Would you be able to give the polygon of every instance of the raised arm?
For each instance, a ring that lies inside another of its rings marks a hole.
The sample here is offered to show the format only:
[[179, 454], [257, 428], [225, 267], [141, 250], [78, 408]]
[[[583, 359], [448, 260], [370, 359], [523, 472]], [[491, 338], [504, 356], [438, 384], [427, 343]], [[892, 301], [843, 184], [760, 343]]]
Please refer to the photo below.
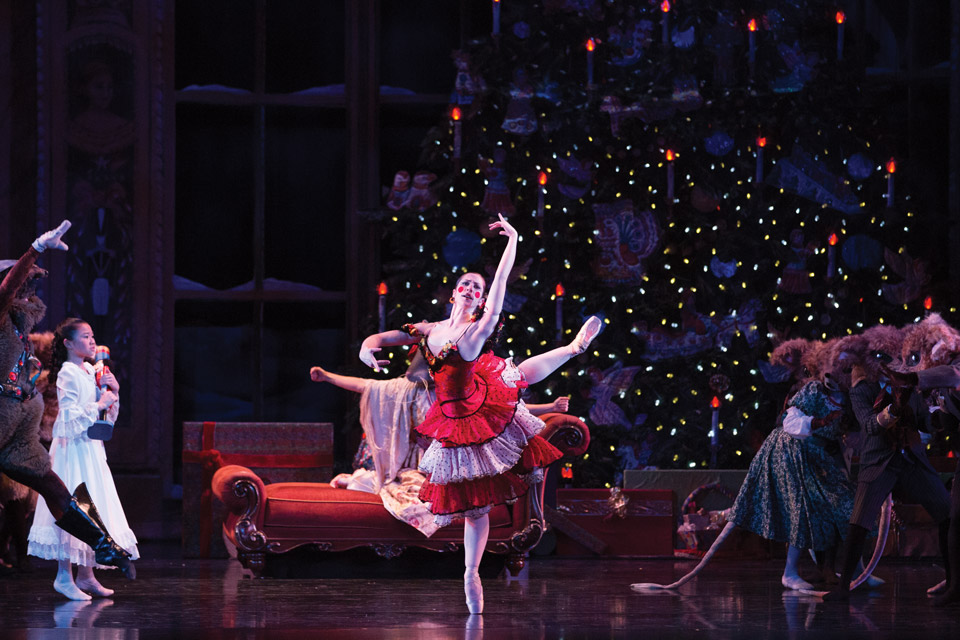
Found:
[[375, 354], [380, 351], [382, 347], [387, 347], [411, 344], [418, 342], [418, 337], [399, 330], [393, 330], [385, 332], [371, 335], [364, 339], [360, 347], [359, 357], [362, 362], [379, 373], [381, 367], [389, 365], [391, 361], [384, 359], [378, 359]]
[[484, 306], [484, 312], [481, 318], [468, 330], [459, 343], [459, 350], [469, 358], [478, 353], [487, 339], [493, 334], [499, 322], [499, 317], [501, 313], [508, 279], [515, 262], [518, 240], [518, 231], [499, 213], [499, 220], [490, 225], [490, 229], [500, 229], [500, 235], [507, 236], [507, 243], [493, 279], [488, 290]]
[[61, 239], [62, 235], [70, 228], [71, 222], [64, 220], [56, 229], [46, 232], [36, 239], [27, 251], [10, 270], [0, 285], [0, 314], [5, 314], [9, 309], [18, 290], [27, 279], [36, 260], [44, 250], [49, 249], [67, 250], [67, 246]]

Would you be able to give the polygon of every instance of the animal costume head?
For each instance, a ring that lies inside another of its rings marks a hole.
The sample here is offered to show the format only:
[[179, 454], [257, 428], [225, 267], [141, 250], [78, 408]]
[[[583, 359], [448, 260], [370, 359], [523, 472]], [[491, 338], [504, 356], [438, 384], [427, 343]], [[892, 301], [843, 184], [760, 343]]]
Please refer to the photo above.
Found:
[[804, 354], [814, 345], [818, 343], [802, 338], [795, 338], [783, 342], [776, 347], [771, 354], [770, 359], [770, 364], [785, 368], [789, 373], [791, 378], [798, 382], [808, 377], [808, 373], [805, 369], [803, 363]]
[[909, 371], [921, 370], [953, 362], [960, 354], [960, 333], [942, 319], [938, 313], [931, 313], [922, 321], [911, 326], [906, 327], [901, 351], [902, 359], [902, 368]]
[[824, 343], [817, 343], [803, 355], [803, 363], [812, 378], [818, 380], [827, 388], [836, 391], [846, 391], [851, 387], [852, 371], [856, 365], [861, 365], [865, 359], [868, 351], [867, 342], [860, 334], [832, 339]]
[[901, 365], [901, 352], [903, 344], [904, 333], [902, 329], [889, 325], [878, 324], [865, 330], [862, 335], [867, 341], [868, 353], [862, 367], [854, 371], [852, 384], [854, 385], [860, 380], [865, 379], [871, 382], [879, 381], [883, 376], [881, 365], [885, 365], [892, 369], [898, 370]]

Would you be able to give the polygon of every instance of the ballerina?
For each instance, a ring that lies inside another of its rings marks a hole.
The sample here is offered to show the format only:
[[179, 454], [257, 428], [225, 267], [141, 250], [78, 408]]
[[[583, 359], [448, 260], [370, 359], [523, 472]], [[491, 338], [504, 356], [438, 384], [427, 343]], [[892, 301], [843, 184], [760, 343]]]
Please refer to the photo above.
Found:
[[538, 435], [545, 423], [532, 415], [520, 400], [521, 390], [539, 381], [573, 357], [584, 352], [603, 326], [599, 318], [590, 317], [570, 345], [562, 346], [512, 366], [484, 346], [498, 328], [508, 276], [515, 260], [519, 233], [502, 215], [489, 227], [507, 238], [507, 244], [488, 291], [481, 275], [467, 272], [458, 279], [451, 296], [452, 308], [447, 320], [404, 325], [404, 329], [371, 335], [362, 342], [359, 359], [375, 370], [390, 363], [376, 357], [381, 348], [419, 342], [434, 379], [437, 399], [416, 431], [433, 441], [421, 460], [420, 468], [427, 476], [418, 496], [427, 504], [438, 526], [444, 526], [457, 519], [464, 519], [465, 576], [463, 585], [470, 614], [483, 613], [483, 592], [478, 569], [489, 531], [489, 510], [495, 505], [518, 498], [543, 476], [538, 470], [560, 457], [560, 452]]

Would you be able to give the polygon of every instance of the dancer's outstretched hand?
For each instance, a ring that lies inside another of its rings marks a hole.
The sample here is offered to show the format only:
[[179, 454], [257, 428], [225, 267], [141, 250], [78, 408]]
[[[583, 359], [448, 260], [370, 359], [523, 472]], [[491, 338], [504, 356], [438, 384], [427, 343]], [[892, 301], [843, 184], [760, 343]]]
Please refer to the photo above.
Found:
[[68, 246], [60, 239], [73, 224], [68, 220], [64, 220], [57, 228], [44, 233], [35, 240], [32, 245], [34, 249], [41, 253], [46, 249], [68, 250]]
[[552, 403], [554, 411], [560, 413], [566, 413], [569, 408], [569, 396], [563, 396], [558, 398]]
[[381, 350], [381, 348], [378, 347], [374, 348], [361, 348], [359, 355], [361, 361], [378, 373], [381, 367], [386, 366], [390, 364], [390, 360], [385, 360], [377, 359], [375, 354]]
[[504, 218], [502, 214], [498, 214], [499, 221], [490, 224], [489, 229], [500, 229], [500, 234], [512, 239], [518, 239], [518, 231]]

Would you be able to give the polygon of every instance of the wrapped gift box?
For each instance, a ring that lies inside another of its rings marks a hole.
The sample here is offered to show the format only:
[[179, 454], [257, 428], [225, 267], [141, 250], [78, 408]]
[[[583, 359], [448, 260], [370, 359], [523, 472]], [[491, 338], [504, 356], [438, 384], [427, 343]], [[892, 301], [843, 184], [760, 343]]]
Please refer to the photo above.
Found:
[[333, 458], [333, 425], [329, 423], [240, 423], [188, 422], [183, 425], [183, 509], [182, 534], [184, 557], [229, 557], [221, 537], [223, 505], [211, 497], [210, 484], [213, 474], [221, 466], [234, 464], [249, 467], [267, 483], [284, 482], [329, 482], [332, 476]]
[[[622, 490], [621, 496], [627, 498], [627, 503], [617, 510], [611, 499], [611, 492], [606, 489], [557, 489], [557, 508], [567, 519], [604, 543], [602, 555], [623, 556], [672, 556], [675, 525], [673, 506], [674, 498], [672, 490]], [[592, 552], [569, 536], [559, 531], [557, 538], [557, 555], [588, 555]]]

